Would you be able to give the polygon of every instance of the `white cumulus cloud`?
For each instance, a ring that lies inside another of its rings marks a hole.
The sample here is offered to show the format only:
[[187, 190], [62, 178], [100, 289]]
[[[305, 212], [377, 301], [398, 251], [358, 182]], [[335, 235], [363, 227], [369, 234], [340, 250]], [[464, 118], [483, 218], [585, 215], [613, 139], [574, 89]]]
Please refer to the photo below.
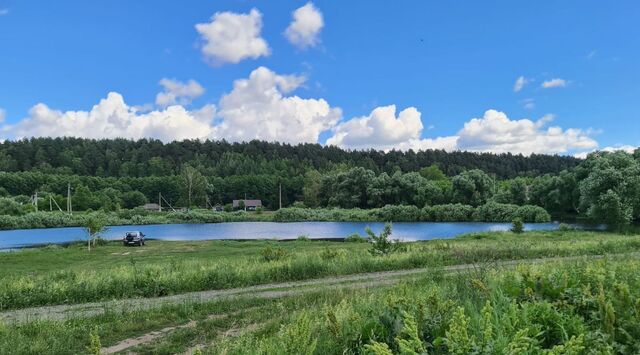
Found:
[[[73, 136], [91, 138], [113, 138], [120, 137], [133, 139], [152, 137], [167, 141], [190, 139], [224, 139], [232, 141], [246, 141], [254, 139], [295, 143], [309, 142], [317, 144], [321, 132], [331, 129], [341, 119], [341, 109], [331, 106], [323, 99], [308, 99], [293, 95], [292, 91], [300, 87], [305, 81], [305, 77], [292, 75], [280, 75], [264, 67], [260, 67], [251, 72], [248, 78], [236, 80], [231, 91], [220, 98], [218, 110], [215, 105], [207, 105], [197, 110], [189, 110], [179, 103], [160, 109], [144, 109], [126, 104], [122, 95], [114, 92], [110, 93], [89, 111], [61, 111], [52, 109], [40, 102], [30, 109], [28, 116], [15, 124], [1, 126], [0, 136], [12, 138]], [[180, 93], [175, 97], [178, 101], [186, 95], [184, 91], [192, 94], [198, 90], [185, 89], [189, 84], [180, 83], [177, 88], [168, 88]]]
[[555, 78], [548, 80], [544, 81], [541, 85], [541, 87], [546, 89], [551, 88], [562, 87], [566, 87], [567, 83], [568, 82], [564, 79], [559, 78]]
[[516, 154], [529, 155], [533, 153], [556, 154], [578, 151], [593, 150], [598, 143], [590, 137], [590, 132], [579, 129], [570, 128], [566, 130], [556, 126], [545, 128], [547, 124], [555, 118], [550, 114], [536, 121], [527, 119], [511, 120], [501, 111], [487, 110], [482, 118], [475, 118], [466, 122], [456, 135], [428, 138], [421, 138], [423, 129], [420, 113], [413, 107], [403, 110], [396, 116], [396, 106], [377, 107], [369, 116], [355, 118], [339, 124], [333, 128], [333, 136], [327, 140], [327, 144], [353, 149], [364, 149], [373, 148], [387, 151], [392, 149], [405, 150], [443, 149], [449, 151], [458, 150], [500, 153], [510, 152]]
[[195, 27], [202, 37], [204, 44], [201, 49], [205, 57], [214, 65], [220, 65], [226, 63], [237, 63], [244, 59], [249, 58], [255, 59], [261, 56], [267, 56], [271, 53], [267, 43], [261, 36], [262, 22], [262, 15], [258, 10], [254, 8], [247, 14], [242, 14], [230, 12], [217, 12], [211, 17], [211, 22], [196, 24]]
[[220, 101], [218, 116], [221, 121], [215, 128], [215, 137], [238, 141], [256, 139], [294, 143], [305, 142], [316, 143], [321, 132], [329, 129], [335, 125], [341, 116], [341, 109], [333, 108], [323, 99], [304, 99], [290, 93], [304, 83], [305, 78], [300, 76], [286, 75], [279, 75], [265, 67], [259, 67], [252, 72], [248, 78], [235, 81], [231, 92], [223, 96]]
[[122, 96], [116, 92], [111, 92], [89, 111], [62, 111], [54, 110], [42, 103], [34, 105], [30, 110], [28, 116], [15, 125], [5, 126], [3, 130], [16, 138], [37, 137], [57, 137], [70, 136], [92, 138], [126, 138], [137, 139], [147, 137], [152, 137], [167, 141], [200, 138], [206, 138], [211, 132], [210, 122], [214, 119], [215, 109], [211, 104], [195, 111], [189, 111], [180, 105], [171, 106], [163, 110], [151, 111], [140, 115], [135, 108], [126, 104]]
[[522, 90], [524, 87], [529, 81], [528, 79], [523, 76], [519, 76], [514, 84], [513, 90], [514, 92], [518, 92]]
[[465, 123], [463, 128], [458, 132], [458, 149], [472, 151], [502, 153], [510, 152], [515, 154], [520, 153], [527, 155], [534, 153], [556, 154], [565, 153], [575, 150], [587, 150], [597, 147], [597, 142], [591, 138], [588, 131], [572, 128], [564, 130], [559, 126], [544, 127], [555, 118], [551, 115], [547, 115], [536, 121], [527, 119], [513, 120], [509, 119], [505, 113], [494, 110], [487, 110], [482, 118], [475, 118]]
[[158, 83], [164, 88], [163, 92], [158, 93], [156, 97], [156, 104], [160, 106], [168, 106], [177, 104], [184, 105], [191, 103], [192, 100], [202, 95], [205, 90], [201, 85], [194, 80], [190, 80], [186, 83], [171, 79], [164, 78]]
[[289, 42], [302, 49], [315, 46], [320, 42], [319, 35], [321, 30], [324, 26], [323, 14], [310, 2], [305, 5], [295, 10], [292, 14], [293, 20], [287, 28], [284, 33]]
[[421, 114], [415, 107], [410, 107], [403, 110], [396, 116], [396, 105], [390, 105], [390, 106], [378, 107], [373, 110], [368, 116], [353, 118], [340, 124], [333, 128], [333, 136], [328, 139], [326, 144], [349, 148], [358, 149], [374, 148], [386, 150], [394, 148], [401, 144], [407, 144], [411, 141], [418, 140], [423, 129], [423, 125], [421, 119]]

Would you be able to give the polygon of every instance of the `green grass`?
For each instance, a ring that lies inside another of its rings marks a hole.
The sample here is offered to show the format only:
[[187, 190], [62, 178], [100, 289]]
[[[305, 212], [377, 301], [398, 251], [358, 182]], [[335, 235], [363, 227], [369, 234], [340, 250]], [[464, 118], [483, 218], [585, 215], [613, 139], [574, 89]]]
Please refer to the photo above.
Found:
[[231, 338], [218, 337], [203, 353], [208, 354], [414, 354], [425, 352], [435, 354], [640, 354], [640, 262], [633, 260], [620, 261], [600, 260], [594, 261], [555, 263], [547, 265], [524, 265], [508, 270], [486, 270], [441, 277], [429, 277], [388, 289], [356, 293], [352, 296], [341, 295], [301, 307], [277, 320], [279, 326]]
[[[368, 243], [314, 242], [230, 241], [171, 242], [150, 241], [144, 248], [126, 248], [115, 242], [98, 247], [89, 253], [80, 245], [32, 249], [0, 255], [0, 309], [5, 310], [35, 306], [137, 297], [153, 297], [201, 290], [229, 288], [252, 285], [385, 270], [394, 270], [468, 263], [482, 261], [519, 259], [556, 256], [587, 255], [640, 251], [640, 235], [622, 235], [594, 232], [566, 231], [562, 232], [530, 232], [519, 235], [508, 233], [491, 233], [475, 234], [449, 240], [409, 243], [405, 251], [382, 257], [371, 256]], [[266, 261], [264, 251], [269, 248], [283, 251], [272, 261]]]
[[[454, 274], [435, 273], [403, 282], [393, 288], [322, 290], [292, 297], [272, 300], [243, 298], [199, 304], [187, 303], [140, 311], [111, 312], [91, 318], [72, 317], [64, 321], [38, 321], [17, 325], [0, 326], [0, 349], [11, 349], [14, 354], [32, 354], [85, 353], [90, 340], [89, 334], [92, 329], [99, 335], [103, 347], [111, 346], [124, 339], [138, 336], [167, 327], [197, 321], [195, 326], [174, 331], [148, 344], [129, 349], [141, 354], [168, 354], [181, 353], [197, 344], [205, 354], [357, 354], [372, 346], [387, 347], [398, 354], [402, 343], [407, 350], [427, 349], [429, 353], [540, 354], [631, 354], [640, 352], [640, 260], [603, 259], [518, 266], [506, 269], [485, 268]], [[212, 314], [228, 314], [228, 317], [210, 318]], [[228, 335], [229, 330], [236, 331], [235, 335]]]

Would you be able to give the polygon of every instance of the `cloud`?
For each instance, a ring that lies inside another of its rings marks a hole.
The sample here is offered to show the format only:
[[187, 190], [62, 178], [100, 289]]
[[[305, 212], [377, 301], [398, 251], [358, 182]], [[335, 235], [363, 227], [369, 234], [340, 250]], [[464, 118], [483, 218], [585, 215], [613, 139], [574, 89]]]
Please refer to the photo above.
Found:
[[262, 56], [267, 56], [271, 53], [267, 43], [260, 35], [262, 24], [262, 14], [255, 8], [248, 14], [241, 14], [230, 12], [218, 12], [213, 15], [210, 23], [204, 23], [196, 24], [195, 27], [205, 42], [201, 49], [205, 57], [214, 65], [220, 65], [226, 63], [237, 63], [244, 59], [249, 58], [255, 59]]
[[523, 104], [523, 108], [526, 109], [531, 110], [535, 108], [535, 99], [531, 98], [529, 98], [519, 101]]
[[591, 153], [598, 151], [612, 152], [619, 151], [623, 151], [632, 154], [636, 151], [635, 150], [640, 148], [640, 147], [636, 146], [628, 145], [619, 145], [617, 146], [608, 146], [604, 148], [600, 149], [594, 149], [589, 151], [577, 153], [577, 154], [573, 155], [578, 158], [584, 159]]
[[235, 80], [232, 91], [222, 97], [219, 103], [219, 109], [218, 116], [221, 121], [215, 128], [214, 137], [237, 141], [256, 139], [294, 143], [307, 142], [316, 143], [321, 132], [329, 129], [337, 123], [341, 116], [341, 109], [333, 108], [323, 99], [304, 99], [294, 95], [287, 95], [304, 83], [305, 77], [290, 75], [279, 75], [265, 67], [259, 67], [252, 72], [247, 79]]
[[571, 128], [564, 130], [556, 125], [545, 129], [546, 125], [554, 119], [553, 115], [547, 115], [536, 121], [527, 119], [513, 120], [509, 119], [505, 113], [494, 110], [487, 110], [482, 118], [475, 118], [465, 123], [463, 128], [458, 132], [458, 149], [481, 152], [505, 153], [510, 152], [516, 154], [520, 153], [526, 155], [534, 153], [555, 154], [565, 153], [575, 150], [587, 150], [597, 147], [597, 142], [590, 137], [590, 132], [579, 129]]
[[[324, 99], [306, 99], [290, 94], [304, 83], [305, 77], [290, 75], [279, 75], [263, 66], [251, 72], [248, 78], [236, 80], [231, 91], [219, 100], [219, 110], [213, 105], [207, 105], [197, 110], [190, 110], [179, 104], [146, 112], [149, 108], [128, 105], [120, 94], [114, 92], [110, 93], [89, 111], [56, 111], [41, 102], [30, 109], [28, 117], [13, 125], [6, 125], [0, 128], [0, 135], [16, 138], [49, 136], [53, 137], [70, 136], [92, 138], [136, 138], [152, 137], [167, 141], [190, 139], [225, 139], [233, 141], [245, 141], [255, 139], [293, 143], [309, 142], [317, 144], [321, 132], [334, 127], [341, 117], [341, 109], [330, 106]], [[178, 99], [186, 95], [182, 90], [190, 85], [179, 82]], [[168, 91], [173, 90], [171, 80]], [[193, 95], [195, 90], [185, 90]]]
[[559, 78], [556, 78], [544, 81], [541, 85], [542, 88], [546, 89], [551, 88], [562, 87], [566, 87], [567, 83], [567, 81], [563, 79]]
[[515, 92], [519, 92], [523, 89], [525, 85], [529, 83], [529, 80], [523, 76], [519, 76], [514, 84], [513, 91]]
[[284, 33], [289, 42], [302, 49], [303, 49], [317, 45], [320, 41], [319, 36], [321, 30], [324, 26], [323, 14], [309, 1], [307, 4], [295, 10], [292, 14], [293, 20], [287, 28]]
[[6, 111], [4, 109], [0, 108], [0, 123], [3, 123], [6, 117]]
[[54, 110], [42, 103], [36, 104], [30, 109], [28, 117], [13, 125], [4, 127], [3, 132], [12, 134], [15, 138], [38, 137], [59, 137], [68, 136], [92, 138], [127, 138], [136, 139], [148, 137], [152, 137], [167, 141], [200, 138], [206, 138], [211, 132], [210, 122], [214, 119], [215, 109], [214, 105], [208, 105], [198, 110], [190, 111], [179, 105], [171, 106], [163, 110], [151, 111], [140, 115], [135, 108], [126, 104], [122, 96], [115, 92], [111, 92], [89, 111], [62, 111]]
[[487, 110], [483, 117], [469, 120], [456, 135], [431, 138], [421, 138], [423, 127], [420, 113], [413, 106], [404, 110], [397, 115], [395, 105], [375, 108], [369, 116], [355, 118], [339, 124], [333, 128], [333, 136], [327, 140], [327, 144], [353, 149], [364, 149], [373, 148], [387, 151], [393, 149], [406, 150], [443, 149], [449, 151], [457, 150], [500, 153], [508, 152], [527, 155], [534, 153], [555, 154], [587, 150], [597, 147], [597, 143], [589, 136], [590, 132], [572, 128], [564, 130], [557, 126], [546, 128], [544, 127], [555, 118], [549, 114], [534, 122], [528, 119], [511, 120], [504, 113], [494, 110]]
[[7, 8], [2, 8], [4, 9], [0, 9], [0, 16], [3, 16], [9, 14], [9, 9]]
[[203, 87], [194, 80], [190, 80], [186, 83], [171, 79], [162, 78], [159, 83], [164, 89], [164, 91], [157, 94], [155, 103], [159, 106], [164, 107], [177, 104], [184, 105], [191, 103], [192, 100], [202, 95], [205, 91]]
[[359, 149], [374, 148], [386, 150], [391, 149], [401, 144], [406, 144], [411, 141], [418, 139], [423, 129], [423, 125], [421, 119], [421, 114], [415, 107], [410, 107], [403, 110], [396, 116], [396, 105], [375, 108], [368, 116], [353, 118], [340, 124], [333, 128], [333, 136], [327, 140], [327, 144], [350, 148]]

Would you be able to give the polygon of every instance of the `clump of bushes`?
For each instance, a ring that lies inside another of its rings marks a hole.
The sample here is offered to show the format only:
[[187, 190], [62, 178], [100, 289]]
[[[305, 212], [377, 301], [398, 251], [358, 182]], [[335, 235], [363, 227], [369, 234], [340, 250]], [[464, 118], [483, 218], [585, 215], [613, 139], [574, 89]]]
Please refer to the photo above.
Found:
[[263, 260], [268, 262], [275, 261], [283, 260], [289, 256], [289, 252], [285, 249], [280, 247], [275, 247], [275, 248], [270, 245], [269, 245], [261, 251], [261, 255]]
[[422, 209], [422, 221], [445, 222], [462, 222], [471, 221], [474, 210], [474, 206], [459, 204], [448, 204], [429, 206]]
[[361, 236], [357, 233], [353, 233], [345, 238], [344, 240], [345, 242], [354, 243], [363, 243], [367, 242], [367, 239]]
[[512, 222], [512, 226], [511, 231], [514, 233], [519, 234], [524, 232], [524, 224], [522, 220], [523, 219], [517, 218]]
[[421, 214], [421, 210], [417, 207], [412, 205], [408, 206], [402, 205], [387, 205], [383, 207], [378, 209], [374, 209], [373, 213], [376, 219], [376, 220], [388, 222], [396, 221], [399, 222], [407, 222], [416, 221], [420, 220]]
[[390, 223], [386, 223], [384, 227], [382, 232], [377, 236], [370, 228], [366, 228], [366, 231], [371, 241], [371, 246], [370, 253], [373, 255], [387, 255], [399, 249], [400, 242], [396, 240], [391, 240], [392, 227]]
[[346, 255], [346, 251], [342, 249], [341, 249], [324, 248], [320, 253], [320, 257], [324, 260], [328, 260], [339, 259], [344, 258]]
[[305, 235], [301, 235], [297, 237], [296, 241], [301, 242], [309, 242], [311, 239], [310, 240], [309, 236]]

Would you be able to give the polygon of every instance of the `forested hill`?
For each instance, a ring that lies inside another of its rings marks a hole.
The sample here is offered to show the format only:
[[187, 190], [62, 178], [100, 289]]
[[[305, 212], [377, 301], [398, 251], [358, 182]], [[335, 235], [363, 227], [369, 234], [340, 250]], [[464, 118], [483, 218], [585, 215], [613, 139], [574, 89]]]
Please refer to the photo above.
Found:
[[224, 141], [194, 141], [188, 140], [166, 144], [158, 140], [142, 139], [137, 141], [122, 139], [95, 140], [76, 138], [35, 138], [30, 140], [6, 141], [0, 144], [0, 171], [39, 171], [51, 173], [112, 177], [136, 177], [177, 175], [184, 163], [196, 166], [212, 175], [224, 177], [236, 175], [267, 174], [273, 175], [302, 174], [311, 168], [321, 171], [326, 171], [341, 167], [362, 167], [378, 173], [385, 172], [392, 173], [398, 170], [405, 172], [417, 171], [426, 166], [437, 164], [447, 175], [452, 176], [469, 169], [480, 169], [499, 178], [512, 178], [518, 176], [533, 176], [548, 173], [556, 173], [576, 166], [581, 160], [567, 156], [532, 155], [527, 157], [521, 155], [459, 152], [446, 152], [441, 150], [413, 151], [404, 152], [392, 151], [387, 153], [380, 151], [351, 151], [315, 144], [304, 144], [294, 145], [256, 141], [245, 143], [231, 143]]

